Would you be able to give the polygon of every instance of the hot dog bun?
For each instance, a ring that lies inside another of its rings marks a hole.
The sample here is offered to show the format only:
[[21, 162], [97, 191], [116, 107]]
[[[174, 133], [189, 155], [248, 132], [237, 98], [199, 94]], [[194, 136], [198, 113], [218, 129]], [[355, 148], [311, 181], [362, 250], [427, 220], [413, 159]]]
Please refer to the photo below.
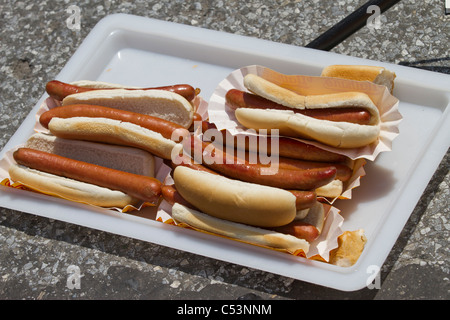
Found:
[[377, 140], [380, 130], [379, 125], [370, 126], [366, 126], [342, 122], [335, 122], [324, 120], [319, 120], [302, 115], [268, 110], [252, 109], [246, 109], [242, 108], [235, 111], [235, 115], [237, 119], [243, 126], [257, 130], [264, 129], [272, 130], [273, 129], [278, 129], [280, 135], [314, 140], [330, 146], [342, 148], [353, 148], [365, 146]]
[[254, 74], [249, 74], [244, 77], [244, 84], [250, 91], [267, 99], [294, 109], [314, 109], [360, 107], [370, 112], [371, 118], [369, 126], [347, 122], [338, 122], [317, 119], [289, 111], [237, 108], [235, 112], [236, 119], [244, 126], [253, 129], [278, 129], [280, 134], [291, 137], [315, 140], [327, 145], [342, 148], [352, 148], [365, 146], [376, 141], [380, 132], [380, 116], [377, 108], [368, 95], [360, 92], [346, 92], [322, 95], [302, 96], [268, 81]]
[[69, 158], [115, 169], [131, 173], [154, 177], [155, 172], [155, 160], [153, 155], [148, 152], [137, 148], [86, 141], [59, 138], [53, 135], [41, 133], [35, 133], [25, 142], [25, 147], [47, 152]]
[[114, 190], [75, 180], [47, 173], [16, 164], [9, 167], [9, 173], [10, 177], [13, 181], [22, 183], [31, 189], [39, 192], [43, 192], [50, 195], [77, 202], [80, 202], [102, 207], [115, 207], [122, 208], [128, 205], [136, 204], [139, 200], [136, 199], [120, 191]]
[[58, 137], [68, 139], [93, 141], [121, 145], [136, 147], [147, 151], [155, 155], [165, 159], [170, 159], [172, 150], [176, 143], [169, 139], [164, 138], [160, 133], [152, 131], [135, 124], [106, 118], [75, 117], [71, 118], [59, 118], [55, 117], [50, 120], [48, 127], [51, 133]]
[[177, 166], [173, 173], [173, 178], [178, 191], [184, 199], [203, 212], [218, 218], [260, 227], [274, 227], [284, 225], [294, 220], [296, 213], [296, 199], [294, 195], [288, 191], [277, 188], [239, 181], [222, 176], [192, 169], [182, 166]]
[[280, 249], [284, 249], [293, 252], [299, 250], [303, 250], [306, 254], [309, 250], [309, 243], [305, 240], [289, 235], [239, 223], [229, 221], [208, 215], [193, 209], [188, 208], [180, 204], [175, 203], [172, 208], [172, 216], [175, 221], [184, 223], [192, 227], [205, 231], [250, 243], [263, 246]]
[[86, 104], [103, 106], [115, 108], [153, 116], [167, 120], [181, 125], [186, 128], [190, 127], [193, 121], [194, 111], [194, 107], [184, 98], [178, 94], [163, 90], [137, 90], [115, 89], [109, 89], [107, 90], [98, 90], [72, 94], [63, 99], [62, 104], [63, 106], [75, 104]]
[[396, 78], [396, 74], [390, 71], [383, 67], [376, 66], [360, 65], [331, 65], [326, 67], [322, 71], [321, 76], [326, 77], [333, 77], [361, 81], [369, 81], [377, 84], [386, 86], [388, 90], [392, 93], [394, 86], [394, 79]]
[[300, 109], [305, 109], [305, 101], [306, 97], [298, 94], [292, 91], [279, 86], [265, 79], [254, 74], [247, 74], [244, 78], [244, 86], [250, 91], [257, 95], [285, 106], [288, 107]]

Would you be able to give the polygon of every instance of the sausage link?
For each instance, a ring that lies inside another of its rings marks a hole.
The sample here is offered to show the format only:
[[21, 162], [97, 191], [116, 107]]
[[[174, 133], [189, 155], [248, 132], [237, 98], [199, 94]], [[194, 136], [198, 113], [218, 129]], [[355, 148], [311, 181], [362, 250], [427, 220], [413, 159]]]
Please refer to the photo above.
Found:
[[[39, 120], [42, 126], [47, 128], [50, 121], [53, 117], [64, 118], [78, 117], [107, 118], [132, 123], [161, 134], [165, 138], [172, 139], [176, 142], [180, 142], [184, 135], [189, 135], [188, 130], [178, 124], [159, 118], [148, 115], [107, 107], [92, 105], [76, 104], [74, 105], [62, 106], [51, 109], [45, 112], [41, 115]], [[179, 131], [174, 135], [175, 130]]]
[[271, 228], [271, 230], [286, 234], [289, 234], [301, 239], [311, 242], [318, 238], [320, 234], [318, 229], [314, 226], [310, 224], [296, 220], [286, 225], [274, 228]]
[[290, 110], [297, 113], [317, 119], [339, 122], [347, 122], [365, 125], [370, 124], [371, 115], [368, 111], [361, 107], [352, 106], [343, 108], [332, 108], [310, 109], [296, 109], [287, 107], [262, 97], [254, 94], [234, 89], [230, 89], [226, 95], [226, 101], [231, 109], [244, 108], [270, 109], [283, 110]]
[[287, 190], [290, 192], [296, 197], [296, 209], [298, 210], [302, 210], [310, 208], [316, 203], [317, 199], [317, 197], [316, 192], [312, 191], [292, 190]]
[[172, 159], [163, 159], [164, 163], [173, 169], [174, 169], [178, 166], [185, 166], [192, 169], [199, 171], [204, 171], [213, 174], [218, 174], [218, 173], [212, 170], [211, 170], [199, 163], [197, 163], [191, 158], [184, 154], [173, 156], [172, 157]]
[[46, 85], [46, 92], [53, 98], [59, 101], [61, 101], [66, 97], [73, 94], [97, 90], [127, 89], [125, 90], [164, 90], [172, 92], [179, 94], [189, 101], [192, 101], [198, 93], [200, 89], [195, 89], [191, 86], [187, 84], [179, 84], [168, 86], [153, 87], [143, 88], [98, 88], [82, 87], [70, 84], [55, 80], [51, 80]]
[[176, 203], [178, 203], [195, 210], [199, 210], [191, 204], [181, 196], [181, 194], [177, 191], [175, 186], [173, 185], [163, 185], [161, 188], [161, 192], [163, 199], [167, 201], [169, 204], [173, 205]]
[[[344, 182], [348, 181], [351, 177], [353, 172], [350, 167], [342, 163], [322, 162], [302, 160], [283, 157], [273, 157], [272, 164], [278, 165], [280, 169], [297, 170], [303, 170], [319, 168], [331, 167], [335, 167], [337, 170], [336, 179], [340, 180]], [[236, 156], [240, 159], [244, 159], [250, 163], [255, 162], [261, 164], [257, 153], [247, 151], [243, 153], [240, 153], [235, 150]]]
[[211, 143], [206, 143], [194, 137], [190, 137], [183, 140], [183, 145], [191, 154], [194, 160], [213, 170], [231, 178], [253, 183], [286, 189], [295, 190], [312, 190], [329, 183], [336, 177], [336, 167], [328, 167], [303, 170], [291, 170], [279, 168], [271, 168], [267, 165], [251, 164], [244, 160], [239, 159], [220, 150]]
[[[285, 137], [278, 137], [278, 155], [282, 157], [311, 161], [326, 162], [344, 162], [348, 159], [346, 156], [329, 151], [321, 149], [315, 146], [305, 143], [301, 141]], [[216, 130], [216, 132], [212, 132], [211, 136], [216, 136], [221, 134], [224, 145], [232, 145], [237, 148], [249, 151], [257, 152], [262, 144], [267, 151], [267, 155], [274, 155], [276, 152], [272, 152], [271, 143], [271, 139], [259, 136], [256, 139], [256, 145], [252, 145], [249, 139], [241, 140], [243, 139], [238, 140], [238, 138], [225, 130], [218, 130], [214, 124], [207, 121], [202, 121], [202, 130], [204, 134], [208, 130]]]
[[321, 149], [313, 145], [308, 144], [301, 141], [285, 137], [280, 137], [278, 141], [279, 143], [279, 155], [285, 157], [289, 158], [307, 160], [311, 161], [326, 162], [344, 162], [349, 159], [344, 155]]
[[143, 201], [154, 202], [158, 200], [161, 193], [161, 182], [152, 177], [134, 174], [88, 163], [37, 150], [26, 148], [19, 148], [14, 152], [13, 157], [18, 164], [34, 169], [56, 175], [88, 183], [115, 190], [121, 191]]
[[315, 168], [319, 168], [333, 166], [337, 169], [336, 179], [340, 180], [344, 182], [348, 181], [351, 177], [353, 172], [351, 168], [346, 165], [337, 163], [333, 163], [319, 162], [299, 160], [282, 157], [279, 157], [278, 162], [280, 168], [290, 169], [293, 170], [297, 169], [302, 170]]

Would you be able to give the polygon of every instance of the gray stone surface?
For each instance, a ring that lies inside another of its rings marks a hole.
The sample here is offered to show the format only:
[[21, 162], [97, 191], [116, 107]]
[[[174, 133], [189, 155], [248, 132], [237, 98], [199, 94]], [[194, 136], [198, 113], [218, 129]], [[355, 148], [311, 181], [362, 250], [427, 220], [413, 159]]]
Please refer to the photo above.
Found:
[[[0, 208], [0, 299], [218, 299], [259, 298], [271, 300], [329, 299], [433, 299], [446, 300], [450, 298], [449, 271], [449, 158], [447, 154], [426, 189], [382, 268], [382, 285], [380, 289], [365, 289], [354, 292], [343, 292], [272, 274], [116, 235], [45, 218]], [[365, 2], [346, 0], [328, 2], [316, 0], [290, 1], [181, 1], [131, 1], [109, 0], [83, 1], [14, 1], [0, 0], [0, 51], [0, 96], [0, 148], [4, 146], [17, 129], [43, 92], [45, 83], [55, 77], [98, 21], [109, 14], [122, 12], [285, 43], [304, 46]], [[380, 29], [363, 28], [331, 50], [346, 55], [426, 68], [438, 72], [449, 73], [450, 66], [448, 40], [450, 32], [449, 17], [444, 15], [443, 0], [404, 0], [382, 15]], [[72, 3], [81, 8], [81, 30], [70, 30], [66, 25], [67, 9]], [[79, 266], [82, 274], [81, 289], [67, 288], [68, 269], [72, 265]]]

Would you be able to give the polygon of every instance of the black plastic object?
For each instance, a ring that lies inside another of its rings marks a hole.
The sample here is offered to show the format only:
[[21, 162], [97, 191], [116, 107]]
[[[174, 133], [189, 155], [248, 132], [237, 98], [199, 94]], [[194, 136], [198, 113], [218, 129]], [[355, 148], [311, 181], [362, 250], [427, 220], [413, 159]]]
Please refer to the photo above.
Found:
[[305, 47], [328, 51], [343, 41], [349, 36], [361, 28], [366, 25], [368, 18], [374, 13], [370, 12], [367, 12], [368, 7], [373, 5], [379, 7], [381, 14], [400, 1], [401, 0], [371, 0], [366, 3], [318, 37], [305, 46]]

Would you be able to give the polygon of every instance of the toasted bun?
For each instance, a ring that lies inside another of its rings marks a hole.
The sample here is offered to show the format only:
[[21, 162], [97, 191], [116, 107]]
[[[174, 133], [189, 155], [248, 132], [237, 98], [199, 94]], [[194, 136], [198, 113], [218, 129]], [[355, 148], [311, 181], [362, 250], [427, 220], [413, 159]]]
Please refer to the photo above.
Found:
[[369, 81], [377, 84], [386, 86], [391, 93], [394, 87], [394, 80], [396, 77], [395, 73], [392, 72], [383, 67], [374, 66], [358, 65], [332, 65], [325, 67], [322, 71], [321, 76], [328, 77], [333, 77], [353, 80], [362, 81]]
[[364, 249], [367, 239], [364, 233], [364, 230], [361, 229], [353, 231], [346, 231], [338, 237], [338, 248], [330, 252], [330, 263], [336, 265], [343, 267], [349, 267], [355, 264], [359, 258], [361, 254]]
[[122, 192], [109, 189], [67, 178], [32, 169], [19, 165], [13, 164], [9, 169], [10, 178], [15, 182], [19, 182], [33, 190], [73, 201], [80, 202], [103, 207], [118, 207], [122, 208], [128, 205], [137, 203], [137, 200]]
[[97, 90], [74, 94], [70, 95], [63, 99], [62, 105], [79, 104], [85, 104], [105, 106], [138, 113], [149, 115], [167, 120], [179, 124], [185, 128], [189, 128], [193, 122], [194, 108], [187, 100], [178, 94], [163, 90], [138, 90], [112, 89], [110, 90]]
[[74, 140], [59, 138], [50, 134], [38, 133], [34, 133], [27, 141], [25, 147], [59, 155], [65, 157], [98, 165], [118, 170], [141, 175], [150, 176], [154, 176], [155, 164], [154, 156], [148, 152], [137, 148], [115, 145], [79, 140]]
[[218, 218], [245, 224], [262, 227], [275, 227], [287, 224], [294, 220], [296, 213], [295, 196], [286, 190], [230, 179], [222, 176], [195, 170], [182, 166], [178, 166], [174, 171], [173, 178], [177, 189], [181, 196], [198, 209], [203, 212]]
[[235, 111], [235, 115], [238, 121], [245, 127], [257, 130], [262, 129], [279, 129], [279, 134], [285, 136], [315, 140], [327, 145], [340, 148], [354, 148], [366, 146], [376, 141], [380, 133], [380, 129], [379, 125], [361, 125], [344, 122], [336, 122], [316, 119], [299, 114], [269, 110], [240, 108]]
[[53, 118], [49, 123], [48, 127], [51, 133], [59, 138], [93, 141], [134, 147], [142, 149], [162, 158], [166, 159], [170, 159], [172, 150], [176, 143], [173, 141], [165, 138], [159, 133], [147, 129], [134, 124], [111, 119], [103, 118], [75, 117], [66, 119], [60, 118]]
[[303, 250], [306, 254], [309, 250], [309, 243], [305, 240], [297, 238], [293, 236], [280, 233], [259, 228], [214, 217], [186, 207], [177, 203], [172, 207], [172, 216], [175, 221], [184, 223], [190, 226], [201, 230], [239, 240], [248, 243], [279, 249], [284, 249], [293, 252], [299, 250]]
[[305, 97], [287, 89], [281, 87], [254, 74], [247, 74], [244, 78], [244, 85], [247, 89], [255, 94], [285, 106], [293, 108], [304, 109], [305, 105]]

